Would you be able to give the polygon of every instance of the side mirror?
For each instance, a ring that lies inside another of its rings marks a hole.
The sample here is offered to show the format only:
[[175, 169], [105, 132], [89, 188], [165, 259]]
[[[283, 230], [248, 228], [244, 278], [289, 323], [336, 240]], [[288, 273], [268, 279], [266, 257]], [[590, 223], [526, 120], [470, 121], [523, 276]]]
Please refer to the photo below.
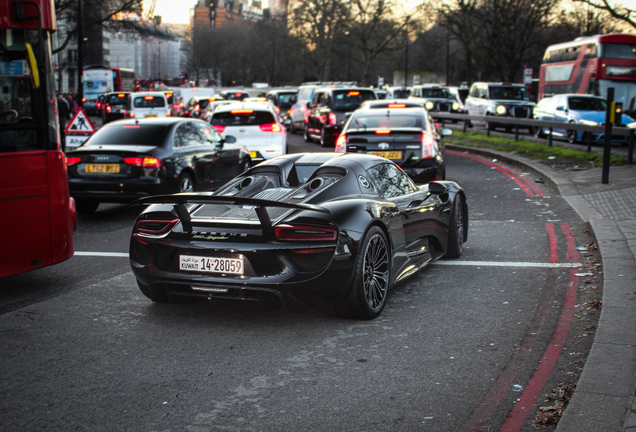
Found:
[[561, 111], [566, 111], [566, 108], [563, 106], [558, 106], [557, 105], [556, 110]]
[[236, 137], [235, 137], [231, 135], [227, 135], [222, 141], [224, 143], [236, 143]]
[[440, 195], [447, 193], [447, 187], [443, 184], [436, 182], [430, 182], [428, 186], [429, 192], [429, 194]]
[[441, 133], [442, 136], [451, 136], [453, 133], [454, 132], [450, 129], [446, 128], [442, 128]]

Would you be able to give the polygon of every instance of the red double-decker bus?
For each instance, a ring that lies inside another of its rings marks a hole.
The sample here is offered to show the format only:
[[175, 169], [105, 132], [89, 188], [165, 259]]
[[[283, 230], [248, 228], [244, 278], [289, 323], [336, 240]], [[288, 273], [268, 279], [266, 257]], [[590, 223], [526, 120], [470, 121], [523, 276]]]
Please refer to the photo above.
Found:
[[66, 260], [73, 255], [73, 233], [75, 226], [75, 213], [74, 202], [69, 195], [65, 156], [61, 149], [51, 52], [51, 35], [56, 29], [54, 0], [0, 0], [0, 236], [2, 244], [0, 248], [0, 277], [17, 274]]
[[636, 112], [636, 36], [628, 34], [608, 34], [578, 38], [574, 41], [552, 45], [546, 49], [540, 70], [538, 98], [548, 97], [556, 94], [573, 93], [589, 94], [606, 97], [608, 88], [613, 87], [615, 91], [615, 100], [623, 103], [624, 112]]
[[135, 74], [134, 70], [130, 69], [122, 68], [112, 68], [113, 78], [113, 91], [119, 92], [124, 91], [135, 91]]

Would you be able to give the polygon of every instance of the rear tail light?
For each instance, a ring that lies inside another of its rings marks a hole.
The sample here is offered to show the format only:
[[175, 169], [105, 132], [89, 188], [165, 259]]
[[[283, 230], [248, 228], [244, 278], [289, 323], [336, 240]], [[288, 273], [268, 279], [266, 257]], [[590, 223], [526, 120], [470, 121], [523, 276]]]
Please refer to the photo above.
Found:
[[247, 109], [241, 109], [239, 110], [231, 110], [231, 114], [252, 114], [253, 112], [253, 110]]
[[391, 130], [387, 129], [377, 129], [379, 130], [375, 130], [375, 133], [379, 135], [387, 135], [391, 133]]
[[406, 104], [395, 103], [393, 104], [388, 104], [388, 108], [405, 108], [406, 106]]
[[430, 134], [426, 132], [422, 132], [422, 158], [432, 158], [434, 155], [434, 151], [435, 143], [434, 138]]
[[225, 129], [225, 126], [223, 125], [212, 125], [219, 133], [223, 133]]
[[148, 236], [162, 236], [167, 234], [178, 223], [179, 219], [174, 219], [172, 220], [142, 220], [138, 221], [135, 227], [135, 234], [140, 234]]
[[275, 107], [275, 112], [276, 110], [277, 115], [280, 115], [280, 111], [281, 111], [280, 107]]
[[144, 168], [158, 168], [161, 166], [161, 162], [159, 159], [151, 157], [129, 157], [124, 159], [124, 163], [131, 165], [138, 166]]
[[67, 157], [66, 160], [67, 166], [71, 166], [77, 164], [81, 161], [81, 158], [79, 157]]
[[336, 125], [337, 123], [337, 117], [335, 113], [331, 112], [330, 112], [328, 116], [329, 124], [330, 125]]
[[272, 124], [264, 124], [259, 126], [262, 131], [265, 132], [282, 132], [282, 128], [279, 124], [275, 123], [270, 123]]
[[275, 237], [279, 240], [290, 241], [333, 241], [337, 239], [338, 232], [336, 228], [325, 227], [303, 226], [279, 225], [274, 228]]
[[335, 152], [338, 153], [345, 153], [346, 151], [346, 144], [347, 138], [346, 134], [342, 134], [337, 138], [335, 146]]
[[107, 106], [106, 107], [106, 111], [107, 113], [111, 113], [111, 106], [109, 105]]
[[200, 109], [200, 105], [197, 104], [194, 108], [194, 111], [199, 111]]

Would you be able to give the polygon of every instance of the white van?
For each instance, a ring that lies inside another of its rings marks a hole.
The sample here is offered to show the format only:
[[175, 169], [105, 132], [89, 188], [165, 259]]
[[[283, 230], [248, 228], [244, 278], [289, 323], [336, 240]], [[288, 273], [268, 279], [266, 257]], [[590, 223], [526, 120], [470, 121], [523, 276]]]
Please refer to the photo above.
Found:
[[132, 118], [165, 117], [170, 116], [171, 107], [168, 103], [166, 96], [164, 92], [139, 92], [137, 93], [131, 93], [130, 96], [128, 115]]

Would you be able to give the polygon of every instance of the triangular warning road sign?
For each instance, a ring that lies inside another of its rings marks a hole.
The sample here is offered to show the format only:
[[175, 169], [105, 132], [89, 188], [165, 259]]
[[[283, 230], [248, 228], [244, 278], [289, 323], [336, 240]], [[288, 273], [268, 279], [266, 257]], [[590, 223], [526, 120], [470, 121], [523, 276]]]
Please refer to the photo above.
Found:
[[91, 134], [95, 132], [95, 129], [88, 117], [84, 112], [82, 108], [79, 108], [75, 114], [73, 118], [66, 128], [64, 133], [71, 134], [75, 133], [82, 134]]

